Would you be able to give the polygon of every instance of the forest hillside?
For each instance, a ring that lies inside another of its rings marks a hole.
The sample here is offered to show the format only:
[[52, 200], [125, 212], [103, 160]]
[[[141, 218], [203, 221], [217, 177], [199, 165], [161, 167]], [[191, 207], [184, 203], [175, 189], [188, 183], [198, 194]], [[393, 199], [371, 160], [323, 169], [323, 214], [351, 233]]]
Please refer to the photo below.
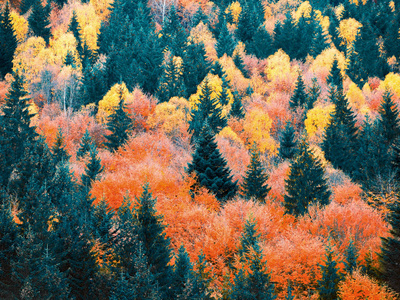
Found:
[[0, 299], [279, 299], [366, 300], [399, 299], [400, 287], [400, 2], [396, 0], [214, 0], [12, 0], [0, 2]]

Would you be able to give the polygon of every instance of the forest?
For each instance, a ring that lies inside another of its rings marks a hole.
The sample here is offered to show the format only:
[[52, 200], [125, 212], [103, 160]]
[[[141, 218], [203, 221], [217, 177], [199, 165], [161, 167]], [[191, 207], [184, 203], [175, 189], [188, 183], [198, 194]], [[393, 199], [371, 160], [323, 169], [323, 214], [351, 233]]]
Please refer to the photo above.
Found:
[[8, 0], [0, 2], [0, 299], [127, 299], [167, 299], [244, 300], [251, 299], [392, 300], [400, 298], [400, 0], [153, 0]]

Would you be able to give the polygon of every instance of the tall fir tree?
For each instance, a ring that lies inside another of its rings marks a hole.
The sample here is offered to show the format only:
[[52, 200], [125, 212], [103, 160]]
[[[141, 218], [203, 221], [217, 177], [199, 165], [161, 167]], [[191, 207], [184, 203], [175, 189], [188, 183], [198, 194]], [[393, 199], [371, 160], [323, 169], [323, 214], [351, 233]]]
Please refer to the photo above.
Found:
[[89, 191], [94, 181], [98, 179], [98, 175], [105, 169], [102, 165], [101, 167], [101, 161], [99, 157], [97, 156], [98, 152], [96, 148], [96, 146], [92, 146], [89, 152], [89, 160], [87, 164], [84, 172], [81, 177], [82, 187], [88, 189]]
[[78, 52], [80, 59], [81, 57], [81, 62], [83, 58], [83, 49], [82, 45], [81, 32], [82, 30], [80, 25], [78, 21], [77, 15], [74, 9], [69, 25], [68, 30], [71, 31], [75, 38], [76, 42], [76, 49]]
[[128, 140], [129, 134], [132, 129], [132, 121], [129, 115], [125, 110], [126, 109], [122, 93], [122, 88], [119, 92], [119, 103], [118, 107], [109, 117], [107, 125], [107, 129], [111, 132], [104, 137], [108, 140], [105, 144], [106, 147], [112, 151], [115, 151], [121, 146]]
[[274, 53], [274, 42], [270, 34], [266, 29], [264, 25], [258, 27], [257, 31], [256, 31], [252, 40], [247, 46], [249, 54], [254, 54], [257, 58], [261, 59], [265, 59]]
[[315, 103], [317, 102], [319, 97], [321, 93], [321, 88], [319, 85], [316, 77], [315, 77], [313, 78], [312, 79], [312, 85], [307, 90], [306, 111], [307, 110], [309, 110], [313, 108]]
[[232, 56], [233, 52], [235, 48], [236, 44], [233, 37], [229, 31], [227, 27], [226, 21], [225, 18], [222, 20], [221, 31], [217, 39], [216, 48], [218, 58], [222, 57], [225, 53], [228, 56]]
[[307, 97], [306, 93], [306, 89], [302, 76], [302, 75], [299, 71], [298, 77], [296, 82], [296, 86], [293, 94], [290, 100], [290, 108], [295, 109], [299, 107], [304, 107], [306, 103]]
[[5, 7], [0, 16], [0, 79], [4, 79], [6, 74], [12, 72], [13, 63], [12, 62], [15, 51], [17, 47], [17, 39], [15, 31], [13, 26], [9, 4], [7, 1]]
[[288, 179], [285, 180], [285, 185], [286, 193], [284, 197], [284, 206], [287, 212], [296, 216], [303, 215], [307, 212], [309, 205], [314, 204], [326, 205], [329, 204], [331, 192], [330, 192], [321, 161], [311, 152], [311, 151], [304, 137], [299, 146], [298, 154], [290, 167], [290, 173]]
[[183, 75], [185, 83], [187, 95], [189, 96], [197, 92], [197, 87], [204, 79], [210, 70], [211, 69], [211, 65], [207, 58], [204, 43], [190, 43], [189, 44], [182, 58], [183, 60], [183, 67], [184, 71]]
[[241, 71], [242, 75], [246, 78], [250, 78], [250, 76], [248, 72], [245, 67], [245, 65], [242, 58], [240, 54], [236, 52], [234, 56], [233, 55], [233, 60], [236, 67]]
[[144, 250], [148, 258], [148, 263], [150, 267], [150, 271], [154, 276], [158, 283], [161, 295], [169, 297], [170, 295], [171, 276], [172, 272], [171, 268], [169, 264], [171, 258], [170, 239], [166, 237], [165, 231], [165, 226], [163, 223], [163, 217], [156, 212], [155, 205], [157, 199], [152, 197], [148, 183], [143, 186], [143, 191], [140, 197], [136, 198], [137, 204], [134, 209], [134, 214], [136, 221], [136, 228], [135, 228], [139, 241], [143, 244]]
[[343, 77], [340, 70], [336, 56], [335, 56], [331, 67], [330, 72], [327, 78], [327, 83], [331, 88], [335, 88], [337, 92], [338, 91], [343, 91]]
[[348, 174], [354, 173], [354, 165], [356, 158], [356, 153], [358, 145], [358, 130], [356, 126], [356, 122], [355, 117], [349, 105], [347, 98], [343, 95], [341, 90], [337, 91], [333, 86], [330, 92], [331, 101], [335, 104], [335, 108], [333, 112], [329, 123], [325, 131], [325, 134], [323, 138], [322, 149], [324, 151], [326, 159], [332, 162], [333, 166], [342, 170]]
[[93, 139], [92, 139], [88, 130], [89, 129], [86, 129], [84, 135], [83, 135], [80, 143], [79, 148], [77, 152], [77, 158], [81, 158], [85, 156], [88, 152], [89, 153], [91, 148], [94, 143]]
[[237, 186], [237, 182], [233, 182], [231, 172], [227, 165], [227, 163], [220, 153], [214, 136], [206, 122], [200, 134], [195, 153], [194, 152], [192, 162], [188, 164], [187, 173], [190, 174], [194, 174], [196, 178], [196, 185], [192, 188], [204, 187], [213, 193], [220, 202], [223, 202], [230, 199], [235, 195], [238, 188]]
[[221, 91], [218, 95], [217, 99], [219, 103], [219, 104], [224, 106], [228, 104], [229, 102], [229, 92], [230, 88], [228, 83], [226, 79], [223, 76], [222, 80], [222, 84], [221, 86], [222, 90]]
[[318, 280], [318, 284], [317, 291], [319, 292], [319, 296], [321, 300], [336, 300], [338, 297], [337, 292], [338, 294], [338, 287], [340, 280], [341, 282], [341, 277], [337, 263], [334, 259], [335, 254], [333, 250], [329, 244], [326, 249], [325, 259], [324, 264], [320, 265], [322, 274], [321, 280]]
[[233, 104], [232, 102], [230, 113], [229, 113], [231, 117], [239, 119], [243, 119], [245, 116], [245, 111], [240, 97], [238, 93], [235, 91], [233, 94]]
[[269, 177], [266, 173], [266, 171], [262, 164], [259, 151], [255, 143], [252, 145], [250, 163], [247, 167], [246, 174], [243, 180], [241, 191], [243, 196], [247, 199], [253, 198], [263, 203], [271, 188], [268, 186], [267, 181]]
[[186, 97], [186, 92], [183, 74], [184, 74], [183, 65], [182, 59], [171, 55], [168, 60], [164, 62], [164, 72], [159, 82], [159, 86], [157, 91], [159, 102], [164, 102], [169, 101], [169, 99], [176, 96], [179, 97]]
[[380, 116], [379, 125], [380, 130], [384, 140], [387, 145], [392, 145], [396, 141], [400, 134], [400, 125], [399, 112], [398, 108], [396, 104], [392, 98], [392, 94], [390, 91], [386, 91], [383, 96], [381, 104], [378, 110]]
[[280, 139], [279, 156], [283, 159], [292, 159], [294, 156], [296, 152], [297, 144], [295, 140], [295, 131], [290, 121], [287, 121], [285, 127], [285, 128]]
[[52, 148], [52, 152], [56, 163], [62, 162], [65, 163], [69, 161], [70, 156], [67, 151], [65, 143], [65, 140], [61, 127], [59, 127], [57, 132], [55, 141]]
[[226, 126], [227, 122], [226, 118], [222, 116], [222, 109], [217, 97], [213, 99], [211, 97], [212, 93], [211, 86], [207, 77], [201, 86], [201, 92], [199, 98], [199, 102], [197, 110], [192, 110], [191, 115], [191, 119], [189, 122], [189, 126], [188, 130], [192, 135], [192, 143], [198, 139], [199, 139], [200, 133], [206, 121], [215, 135], [222, 130]]
[[359, 255], [356, 248], [353, 240], [351, 239], [347, 248], [346, 247], [345, 256], [345, 262], [344, 262], [347, 273], [352, 274], [352, 273], [357, 267], [357, 260]]
[[49, 0], [47, 4], [44, 8], [40, 0], [36, 0], [33, 5], [32, 11], [30, 16], [28, 20], [29, 26], [35, 35], [41, 37], [45, 40], [46, 44], [48, 44], [51, 36], [50, 21], [50, 16], [51, 8]]
[[315, 58], [320, 54], [326, 49], [329, 47], [328, 37], [327, 35], [318, 21], [316, 21], [316, 23], [315, 30], [310, 49], [310, 54]]
[[[397, 195], [395, 202], [389, 207], [390, 211], [389, 218], [389, 224], [391, 225], [390, 234], [388, 237], [381, 238], [382, 240], [382, 245], [380, 257], [380, 261], [382, 272], [382, 277], [385, 279], [389, 286], [397, 292], [400, 293], [400, 277], [398, 276], [399, 272], [400, 260], [400, 201]], [[398, 181], [398, 178], [395, 179]]]
[[13, 169], [23, 156], [25, 151], [25, 147], [33, 143], [37, 136], [35, 129], [31, 124], [31, 118], [33, 117], [28, 110], [28, 103], [27, 92], [24, 88], [24, 79], [17, 73], [14, 74], [14, 79], [8, 92], [6, 95], [5, 102], [2, 108], [3, 113], [0, 117], [0, 160], [1, 170], [0, 174], [1, 184], [6, 187]]

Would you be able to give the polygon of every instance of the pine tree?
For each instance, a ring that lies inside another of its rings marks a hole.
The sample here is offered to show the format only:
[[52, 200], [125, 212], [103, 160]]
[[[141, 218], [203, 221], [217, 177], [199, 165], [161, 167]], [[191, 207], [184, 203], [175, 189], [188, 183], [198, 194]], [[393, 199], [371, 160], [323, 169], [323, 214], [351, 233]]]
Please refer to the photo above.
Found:
[[226, 52], [227, 56], [232, 56], [234, 50], [236, 45], [236, 43], [233, 38], [227, 27], [226, 21], [227, 20], [223, 19], [221, 27], [221, 31], [218, 37], [216, 45], [216, 49], [218, 57], [218, 58], [222, 57]]
[[[246, 249], [242, 254], [242, 258], [249, 266], [249, 272], [240, 269], [237, 273], [234, 279], [234, 285], [231, 292], [230, 299], [239, 300], [262, 299], [271, 300], [276, 299], [274, 284], [271, 283], [271, 276], [267, 271], [266, 264], [261, 250], [258, 244], [258, 235], [254, 235], [255, 221], [253, 220], [247, 220], [245, 226], [245, 230], [242, 236], [241, 243], [241, 249]], [[246, 246], [245, 242], [250, 242]], [[249, 234], [249, 237], [245, 236]]]
[[204, 12], [200, 4], [198, 8], [198, 9], [194, 15], [193, 14], [192, 23], [192, 28], [196, 27], [201, 21], [202, 23], [207, 25], [209, 20], [208, 21], [208, 17]]
[[197, 87], [204, 79], [210, 70], [211, 66], [210, 62], [207, 59], [204, 43], [190, 43], [187, 48], [182, 58], [183, 60], [183, 67], [184, 71], [183, 75], [185, 83], [187, 95], [189, 96], [197, 92]]
[[295, 140], [295, 131], [290, 121], [287, 121], [285, 126], [285, 130], [283, 132], [280, 140], [279, 155], [282, 159], [291, 159], [295, 156], [297, 144]]
[[7, 2], [3, 12], [0, 15], [0, 79], [4, 79], [5, 75], [12, 72], [13, 63], [12, 62], [15, 51], [17, 47], [17, 40], [15, 31], [13, 25], [10, 11], [9, 2]]
[[30, 10], [32, 5], [35, 0], [21, 0], [20, 4], [19, 6], [21, 15], [24, 15], [26, 13]]
[[224, 78], [222, 78], [222, 89], [220, 93], [219, 93], [217, 97], [217, 102], [218, 100], [219, 104], [224, 106], [228, 104], [229, 102], [229, 88], [230, 90], [229, 84], [228, 84], [226, 79]]
[[191, 115], [191, 119], [189, 122], [189, 126], [188, 130], [192, 135], [192, 142], [197, 140], [204, 125], [206, 121], [211, 129], [215, 134], [219, 132], [226, 126], [227, 122], [226, 118], [222, 116], [222, 111], [220, 103], [218, 103], [218, 98], [212, 99], [211, 96], [212, 93], [210, 84], [207, 77], [201, 87], [201, 93], [199, 97], [199, 102], [197, 110], [192, 110]]
[[171, 294], [173, 295], [173, 299], [199, 299], [200, 297], [199, 284], [195, 275], [193, 271], [193, 267], [187, 252], [183, 245], [179, 248], [175, 259], [175, 263], [174, 270], [172, 277], [172, 289]]
[[226, 161], [219, 152], [215, 138], [210, 129], [207, 123], [206, 123], [199, 137], [195, 153], [194, 152], [192, 162], [188, 164], [187, 173], [190, 174], [195, 174], [196, 178], [196, 183], [193, 189], [201, 186], [205, 187], [213, 193], [220, 202], [223, 202], [232, 198], [235, 194], [237, 190], [237, 182], [233, 182], [230, 169], [228, 167]]
[[249, 54], [254, 54], [257, 58], [261, 59], [265, 59], [274, 53], [274, 42], [271, 36], [264, 26], [263, 25], [258, 27], [257, 31], [256, 31], [252, 41], [248, 44], [247, 50]]
[[398, 27], [398, 25], [400, 21], [400, 14], [398, 10], [396, 13], [387, 14], [384, 18], [390, 18], [386, 32], [386, 33], [383, 37], [383, 41], [388, 58], [389, 57], [395, 56], [398, 61], [400, 58], [400, 43], [399, 45], [398, 40], [400, 37]]
[[95, 237], [98, 239], [102, 246], [104, 251], [110, 251], [114, 243], [116, 232], [116, 228], [115, 230], [116, 223], [114, 220], [114, 212], [103, 197], [94, 207], [93, 214], [93, 228]]
[[290, 12], [286, 14], [286, 18], [282, 25], [279, 20], [275, 25], [274, 34], [275, 32], [274, 39], [274, 49], [281, 49], [288, 54], [290, 58], [294, 58], [297, 51], [298, 46], [295, 42], [296, 36], [295, 38], [296, 30], [294, 21]]
[[176, 12], [176, 8], [173, 4], [170, 9], [168, 17], [165, 21], [161, 32], [162, 36], [161, 37], [162, 44], [164, 48], [168, 47], [168, 48], [174, 56], [184, 57], [183, 56], [186, 49], [188, 35], [186, 32], [180, 21], [180, 18], [177, 11]]
[[82, 61], [83, 55], [83, 49], [82, 44], [81, 33], [80, 33], [82, 30], [77, 18], [77, 15], [74, 9], [71, 20], [69, 24], [68, 30], [71, 31], [75, 38], [76, 42], [76, 49], [78, 52], [81, 59]]
[[390, 91], [386, 91], [383, 96], [383, 98], [380, 107], [377, 109], [380, 115], [380, 119], [379, 123], [383, 138], [386, 144], [390, 145], [399, 137], [400, 133], [400, 128], [399, 111], [397, 106], [392, 99], [392, 95]]
[[234, 92], [233, 95], [233, 100], [234, 98], [231, 108], [230, 113], [229, 113], [231, 117], [239, 119], [243, 119], [245, 117], [245, 113], [241, 99], [237, 92]]
[[355, 117], [349, 106], [348, 100], [343, 95], [341, 91], [337, 91], [332, 86], [330, 96], [335, 105], [335, 109], [331, 116], [330, 122], [325, 130], [325, 134], [323, 139], [322, 148], [325, 154], [326, 159], [332, 162], [333, 166], [342, 170], [348, 174], [351, 174], [354, 170], [354, 163], [356, 159], [357, 139], [358, 138]]
[[322, 274], [322, 278], [318, 281], [318, 285], [317, 290], [319, 294], [321, 300], [336, 300], [337, 298], [338, 286], [341, 279], [339, 272], [339, 268], [337, 267], [337, 263], [334, 259], [335, 254], [333, 250], [329, 244], [326, 249], [325, 260], [323, 265], [320, 265]]
[[265, 169], [261, 163], [260, 153], [255, 143], [251, 150], [251, 156], [250, 163], [247, 168], [246, 175], [243, 180], [242, 189], [242, 193], [245, 198], [248, 199], [254, 198], [260, 202], [264, 202], [267, 195], [271, 188], [266, 183], [269, 177], [266, 173]]
[[128, 113], [125, 112], [125, 106], [123, 97], [122, 92], [122, 88], [119, 92], [119, 106], [109, 117], [107, 125], [107, 129], [112, 132], [104, 137], [108, 140], [105, 144], [106, 147], [112, 151], [115, 151], [128, 140], [129, 134], [132, 129], [132, 122]]
[[143, 186], [143, 191], [140, 197], [136, 198], [137, 204], [134, 208], [134, 214], [136, 221], [136, 226], [135, 230], [138, 236], [138, 240], [143, 244], [144, 250], [148, 258], [148, 263], [150, 267], [150, 271], [154, 276], [158, 283], [161, 295], [168, 295], [170, 287], [172, 270], [169, 264], [171, 258], [170, 239], [166, 237], [164, 230], [166, 225], [163, 225], [163, 217], [157, 214], [155, 207], [154, 208], [157, 199], [153, 198], [149, 188], [149, 184], [148, 183]]
[[176, 57], [170, 56], [168, 60], [164, 64], [164, 73], [160, 79], [159, 86], [157, 93], [158, 94], [159, 102], [164, 102], [169, 101], [169, 99], [176, 96], [179, 97], [185, 97], [186, 93], [183, 74], [183, 65], [181, 57]]
[[233, 60], [236, 67], [241, 71], [242, 75], [246, 78], [250, 78], [250, 77], [247, 70], [246, 71], [245, 66], [242, 57], [241, 58], [240, 54], [236, 53], [233, 57]]
[[18, 229], [12, 215], [10, 203], [6, 203], [8, 199], [6, 197], [4, 191], [1, 191], [1, 197], [2, 202], [0, 205], [0, 297], [3, 299], [13, 299], [12, 294], [15, 294], [17, 291], [17, 285], [13, 280], [11, 276], [12, 272], [12, 266], [11, 262], [18, 259], [16, 249], [19, 243], [18, 234]]
[[380, 256], [380, 260], [383, 278], [385, 279], [389, 286], [397, 292], [400, 292], [400, 279], [398, 275], [399, 274], [400, 258], [400, 203], [398, 195], [396, 201], [389, 207], [390, 209], [389, 222], [391, 226], [390, 236], [382, 238], [382, 247]]
[[199, 253], [198, 259], [195, 263], [195, 274], [197, 277], [198, 286], [200, 295], [201, 296], [203, 300], [210, 300], [215, 298], [211, 297], [212, 291], [210, 288], [210, 284], [212, 281], [212, 276], [211, 271], [207, 269], [209, 264], [207, 261], [205, 256], [201, 249], [200, 255]]
[[302, 76], [302, 75], [299, 71], [298, 77], [296, 82], [296, 86], [293, 94], [290, 100], [290, 107], [291, 109], [295, 109], [299, 107], [304, 107], [306, 103], [307, 97], [305, 90], [306, 89]]
[[77, 157], [80, 158], [84, 157], [87, 153], [89, 153], [92, 146], [93, 144], [94, 146], [94, 142], [92, 139], [88, 130], [87, 128], [83, 136], [82, 137], [81, 142], [79, 148], [77, 152]]
[[80, 101], [81, 105], [87, 105], [92, 103], [96, 104], [96, 109], [99, 102], [107, 92], [107, 88], [106, 69], [104, 64], [97, 60], [93, 65], [89, 64], [83, 66], [82, 75], [82, 84], [80, 88], [80, 95], [81, 93]]
[[352, 239], [351, 239], [347, 248], [346, 247], [345, 256], [346, 261], [344, 262], [346, 269], [347, 273], [352, 274], [353, 270], [355, 270], [357, 267], [357, 259], [359, 255], [358, 256], [357, 250]]
[[310, 50], [310, 54], [315, 58], [323, 51], [329, 47], [328, 38], [327, 34], [324, 32], [322, 27], [318, 21], [314, 22], [316, 23], [314, 35], [312, 41]]
[[313, 108], [315, 103], [317, 102], [321, 92], [321, 90], [316, 77], [312, 78], [312, 85], [307, 91], [306, 109], [309, 110]]
[[49, 20], [51, 9], [49, 0], [48, 3], [44, 8], [40, 0], [36, 0], [33, 5], [31, 14], [28, 19], [29, 25], [35, 35], [41, 37], [45, 40], [46, 44], [49, 44], [51, 34], [50, 25], [50, 18]]
[[288, 178], [285, 182], [286, 195], [284, 197], [284, 206], [287, 212], [297, 216], [306, 214], [309, 205], [314, 204], [327, 205], [329, 202], [331, 193], [329, 190], [326, 178], [324, 176], [324, 169], [319, 159], [315, 157], [309, 148], [307, 143], [304, 138], [299, 145], [298, 155], [292, 163], [290, 169], [290, 173]]
[[27, 94], [23, 86], [24, 82], [22, 77], [16, 73], [10, 89], [6, 95], [5, 102], [2, 108], [2, 114], [0, 117], [0, 162], [1, 168], [0, 177], [2, 186], [6, 186], [10, 178], [11, 172], [24, 154], [25, 147], [33, 143], [37, 135], [35, 128], [30, 126], [31, 118], [33, 117], [29, 112]]
[[327, 83], [331, 88], [335, 88], [337, 92], [338, 91], [343, 91], [343, 78], [341, 74], [341, 71], [338, 65], [338, 61], [335, 55], [330, 71], [330, 72], [327, 78]]
[[52, 148], [52, 152], [56, 163], [63, 162], [68, 162], [70, 156], [66, 150], [66, 146], [64, 142], [64, 138], [61, 127], [59, 127], [57, 132], [55, 141]]
[[92, 146], [89, 153], [89, 160], [86, 166], [84, 173], [81, 177], [82, 186], [88, 190], [90, 190], [91, 187], [94, 181], [98, 179], [98, 175], [105, 169], [101, 166], [101, 162], [100, 158], [98, 158], [97, 154], [98, 154], [97, 150], [95, 146]]
[[255, 219], [251, 217], [246, 220], [246, 221], [244, 225], [242, 234], [240, 238], [240, 242], [238, 250], [238, 254], [241, 258], [245, 258], [245, 254], [249, 254], [252, 250], [259, 249], [259, 241], [260, 235], [257, 231], [256, 225], [257, 226]]

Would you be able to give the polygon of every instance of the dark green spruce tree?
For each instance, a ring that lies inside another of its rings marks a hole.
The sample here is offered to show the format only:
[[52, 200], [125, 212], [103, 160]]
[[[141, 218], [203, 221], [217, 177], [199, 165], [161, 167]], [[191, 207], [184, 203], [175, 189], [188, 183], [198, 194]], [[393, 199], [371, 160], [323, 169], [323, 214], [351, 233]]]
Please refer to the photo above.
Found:
[[335, 253], [329, 244], [326, 249], [325, 259], [324, 264], [320, 265], [322, 274], [322, 278], [318, 281], [318, 285], [317, 290], [319, 294], [321, 300], [336, 300], [338, 297], [337, 293], [338, 291], [338, 285], [342, 278], [341, 277], [337, 263], [334, 259]]
[[217, 99], [220, 104], [221, 105], [225, 106], [226, 105], [229, 103], [229, 93], [230, 87], [226, 79], [223, 76], [222, 81], [222, 89], [220, 93], [219, 92], [218, 97]]
[[217, 134], [226, 126], [227, 122], [226, 118], [222, 116], [222, 111], [220, 103], [218, 103], [218, 98], [212, 99], [211, 96], [212, 93], [210, 84], [207, 78], [204, 82], [201, 87], [201, 93], [199, 97], [199, 102], [197, 110], [192, 110], [191, 115], [191, 119], [189, 122], [189, 126], [188, 130], [192, 135], [192, 142], [197, 140], [204, 125], [206, 121], [213, 133]]
[[71, 31], [75, 38], [76, 42], [76, 49], [78, 52], [81, 59], [82, 61], [83, 55], [83, 51], [81, 35], [81, 27], [78, 21], [77, 15], [75, 11], [73, 11], [72, 17], [70, 22], [69, 25], [68, 30]]
[[187, 41], [188, 35], [185, 29], [182, 25], [176, 8], [173, 4], [169, 12], [168, 16], [163, 25], [161, 32], [161, 43], [164, 48], [168, 48], [174, 56], [183, 57], [187, 46]]
[[222, 21], [221, 30], [219, 36], [217, 40], [216, 49], [218, 57], [219, 58], [226, 54], [231, 57], [235, 48], [236, 44], [233, 37], [229, 31], [227, 27], [226, 21], [225, 18]]
[[19, 163], [24, 154], [26, 147], [33, 143], [37, 136], [35, 128], [30, 126], [32, 116], [29, 112], [28, 107], [27, 91], [23, 87], [24, 82], [22, 77], [18, 73], [14, 73], [14, 79], [6, 96], [4, 105], [2, 107], [2, 114], [0, 117], [0, 162], [1, 167], [0, 177], [2, 186], [7, 186], [11, 174], [17, 163]]
[[285, 127], [285, 128], [280, 139], [279, 156], [283, 159], [292, 159], [294, 156], [296, 152], [297, 144], [295, 140], [295, 131], [290, 121], [287, 121]]
[[77, 152], [77, 157], [80, 158], [84, 157], [88, 152], [89, 154], [92, 145], [94, 145], [94, 142], [89, 133], [88, 129], [87, 128], [83, 136], [82, 137], [79, 148]]
[[335, 55], [330, 71], [330, 72], [327, 78], [327, 83], [332, 89], [332, 87], [336, 89], [336, 91], [343, 91], [343, 77], [341, 73], [341, 71], [338, 65], [338, 61]]
[[172, 274], [171, 266], [169, 264], [171, 257], [170, 239], [166, 237], [165, 230], [164, 232], [165, 226], [163, 223], [163, 217], [157, 214], [155, 206], [157, 199], [153, 197], [148, 184], [143, 185], [143, 191], [140, 197], [136, 198], [137, 203], [134, 209], [134, 213], [136, 225], [135, 231], [138, 239], [143, 245], [144, 250], [147, 255], [151, 273], [153, 274], [155, 279], [157, 280], [159, 289], [162, 296], [167, 298], [170, 297], [171, 274]]
[[386, 91], [383, 96], [381, 104], [378, 110], [380, 116], [379, 125], [380, 130], [386, 145], [392, 145], [396, 141], [400, 134], [400, 125], [399, 112], [398, 108], [396, 104], [392, 98], [392, 94], [390, 91]]
[[310, 88], [309, 87], [307, 91], [306, 110], [309, 110], [313, 108], [315, 103], [317, 102], [321, 92], [321, 88], [319, 85], [316, 77], [312, 78], [312, 84]]
[[233, 56], [233, 60], [235, 65], [241, 72], [245, 78], [250, 78], [248, 71], [245, 68], [245, 66], [242, 58], [240, 54], [238, 53], [237, 53]]
[[227, 165], [227, 163], [220, 153], [214, 136], [209, 127], [207, 121], [199, 136], [199, 141], [198, 139], [196, 150], [193, 154], [193, 158], [192, 162], [188, 164], [187, 173], [190, 174], [194, 174], [197, 182], [193, 188], [204, 187], [214, 194], [220, 202], [224, 202], [230, 199], [235, 195], [238, 188], [237, 186], [237, 182], [233, 182], [231, 172]]
[[233, 97], [234, 99], [231, 108], [230, 113], [229, 113], [231, 117], [239, 119], [243, 119], [245, 116], [245, 111], [240, 97], [238, 93], [236, 91], [233, 93]]
[[307, 99], [306, 89], [302, 76], [302, 75], [299, 71], [298, 77], [296, 82], [296, 86], [293, 94], [290, 100], [289, 105], [290, 103], [290, 108], [295, 110], [296, 108], [301, 107], [301, 108], [305, 106]]
[[32, 11], [30, 15], [28, 20], [30, 29], [33, 31], [34, 35], [41, 37], [45, 40], [46, 44], [48, 44], [51, 36], [50, 21], [50, 11], [51, 13], [50, 0], [44, 8], [40, 0], [36, 0], [33, 5]]
[[96, 146], [92, 146], [89, 152], [89, 160], [87, 164], [84, 172], [81, 177], [82, 186], [87, 189], [90, 190], [91, 187], [94, 181], [98, 179], [98, 175], [105, 169], [101, 165], [101, 161], [99, 157], [97, 156], [98, 152], [97, 151]]
[[264, 25], [260, 25], [254, 35], [253, 39], [248, 45], [247, 49], [249, 53], [254, 55], [258, 58], [261, 59], [265, 59], [274, 53], [275, 49], [274, 48], [274, 42], [270, 34], [266, 29]]
[[286, 212], [296, 216], [303, 215], [307, 212], [309, 205], [316, 204], [325, 205], [329, 204], [331, 192], [330, 192], [326, 178], [325, 179], [324, 169], [320, 161], [312, 152], [309, 148], [305, 139], [303, 138], [299, 145], [298, 153], [291, 165], [289, 177], [285, 181], [285, 185], [286, 193], [284, 197], [284, 205]]
[[1, 12], [0, 17], [0, 79], [4, 79], [5, 75], [12, 72], [13, 63], [12, 62], [15, 51], [17, 47], [17, 39], [15, 31], [12, 24], [12, 20], [10, 11], [9, 2], [7, 2], [5, 7], [3, 11]]
[[157, 92], [159, 102], [164, 102], [169, 101], [169, 99], [176, 96], [179, 97], [186, 97], [186, 92], [183, 74], [183, 67], [181, 61], [171, 55], [168, 60], [164, 62], [164, 72], [159, 82], [159, 86]]
[[[382, 247], [380, 257], [381, 270], [382, 276], [391, 288], [395, 290], [398, 293], [400, 293], [400, 277], [398, 276], [399, 272], [400, 260], [400, 201], [397, 195], [396, 201], [391, 205], [390, 210], [389, 222], [392, 228], [389, 232], [390, 234], [388, 237], [382, 238]], [[396, 180], [399, 182], [399, 178], [397, 176]]]
[[328, 38], [327, 34], [324, 32], [322, 27], [318, 21], [314, 22], [316, 23], [314, 35], [312, 41], [310, 50], [310, 54], [315, 58], [316, 57], [323, 51], [329, 47]]
[[347, 248], [346, 247], [345, 255], [345, 259], [344, 263], [346, 268], [347, 273], [350, 274], [357, 268], [357, 259], [359, 255], [356, 248], [353, 240], [351, 239]]
[[241, 192], [243, 196], [247, 199], [253, 198], [263, 203], [271, 188], [266, 183], [269, 177], [266, 173], [266, 171], [262, 164], [260, 156], [260, 152], [255, 143], [251, 150], [251, 154], [250, 163], [247, 168], [245, 177], [244, 177], [242, 186], [241, 187]]
[[105, 146], [112, 151], [115, 151], [121, 146], [128, 140], [129, 134], [132, 129], [132, 121], [129, 115], [125, 110], [126, 109], [122, 93], [122, 89], [119, 92], [119, 104], [117, 109], [110, 115], [108, 119], [107, 128], [110, 132], [110, 134], [106, 135], [107, 142], [105, 142]]
[[70, 156], [67, 151], [66, 146], [64, 140], [65, 140], [61, 127], [59, 127], [57, 132], [55, 141], [52, 148], [52, 152], [56, 163], [62, 162], [67, 163], [70, 157]]

